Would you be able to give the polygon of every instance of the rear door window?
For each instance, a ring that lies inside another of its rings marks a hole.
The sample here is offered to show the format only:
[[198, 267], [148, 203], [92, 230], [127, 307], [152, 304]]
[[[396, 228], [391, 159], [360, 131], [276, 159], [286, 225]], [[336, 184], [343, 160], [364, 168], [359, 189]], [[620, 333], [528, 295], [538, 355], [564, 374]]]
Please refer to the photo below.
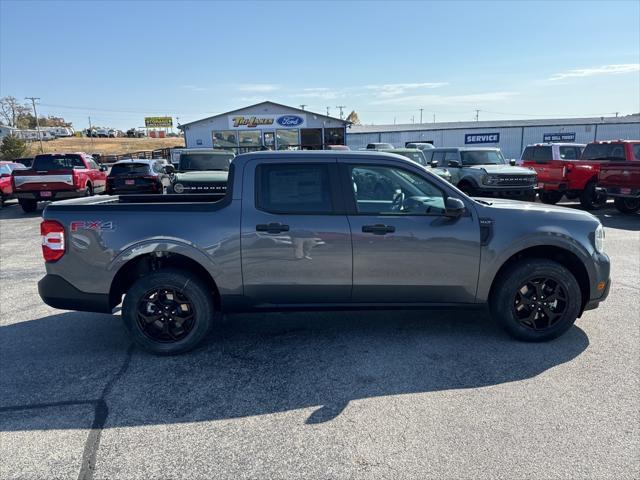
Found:
[[329, 172], [329, 165], [309, 164], [276, 164], [268, 165], [264, 164], [257, 167], [256, 180], [257, 191], [256, 195], [257, 207], [262, 210], [273, 213], [306, 214], [329, 214], [333, 213]]
[[541, 163], [541, 164], [550, 162], [553, 159], [552, 148], [551, 146], [542, 146], [538, 147], [534, 147], [535, 149], [533, 153], [533, 160], [537, 163]]
[[560, 154], [560, 158], [563, 160], [577, 160], [579, 157], [579, 150], [575, 147], [562, 146], [559, 148]]

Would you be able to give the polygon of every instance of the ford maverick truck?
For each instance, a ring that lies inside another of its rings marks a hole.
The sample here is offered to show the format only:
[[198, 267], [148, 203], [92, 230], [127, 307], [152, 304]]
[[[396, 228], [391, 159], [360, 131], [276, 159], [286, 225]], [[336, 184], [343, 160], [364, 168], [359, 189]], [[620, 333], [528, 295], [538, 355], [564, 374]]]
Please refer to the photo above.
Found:
[[110, 313], [121, 303], [124, 323], [137, 344], [156, 354], [174, 354], [192, 349], [203, 340], [223, 312], [274, 310], [477, 307], [488, 306], [493, 317], [514, 337], [528, 341], [545, 341], [563, 334], [585, 310], [596, 308], [608, 295], [610, 263], [604, 251], [604, 230], [598, 219], [584, 211], [502, 199], [474, 200], [424, 167], [399, 156], [373, 151], [347, 152], [330, 151], [274, 152], [243, 153], [232, 161], [226, 194], [141, 195], [109, 196], [65, 200], [47, 205], [41, 226], [42, 248], [48, 274], [38, 283], [42, 300], [54, 308]]

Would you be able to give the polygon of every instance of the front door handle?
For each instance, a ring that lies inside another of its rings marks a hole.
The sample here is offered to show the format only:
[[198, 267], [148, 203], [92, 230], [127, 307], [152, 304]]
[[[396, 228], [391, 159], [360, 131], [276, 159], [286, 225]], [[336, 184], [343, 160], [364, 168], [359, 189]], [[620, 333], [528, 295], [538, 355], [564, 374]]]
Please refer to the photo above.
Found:
[[279, 223], [260, 224], [256, 225], [256, 231], [260, 232], [264, 232], [272, 234], [275, 234], [289, 231], [289, 225], [284, 225], [278, 222]]
[[388, 233], [395, 233], [395, 227], [393, 226], [381, 224], [377, 224], [375, 225], [365, 225], [361, 228], [363, 233], [372, 233], [376, 235], [384, 235]]

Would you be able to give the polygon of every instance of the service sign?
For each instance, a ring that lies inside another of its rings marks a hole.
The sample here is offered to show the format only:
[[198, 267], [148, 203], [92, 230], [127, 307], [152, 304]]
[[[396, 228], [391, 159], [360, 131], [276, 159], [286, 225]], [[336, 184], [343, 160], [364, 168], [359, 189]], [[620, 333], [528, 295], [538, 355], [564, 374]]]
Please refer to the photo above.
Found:
[[576, 134], [575, 132], [561, 132], [557, 133], [543, 133], [543, 142], [547, 143], [550, 142], [575, 142]]
[[279, 129], [302, 128], [306, 126], [306, 115], [286, 114], [284, 115], [228, 115], [228, 123], [230, 129]]
[[172, 121], [172, 117], [145, 117], [145, 127], [150, 128], [165, 128], [173, 126]]
[[465, 144], [480, 144], [495, 143], [499, 143], [500, 139], [500, 133], [474, 133], [472, 134], [465, 134]]

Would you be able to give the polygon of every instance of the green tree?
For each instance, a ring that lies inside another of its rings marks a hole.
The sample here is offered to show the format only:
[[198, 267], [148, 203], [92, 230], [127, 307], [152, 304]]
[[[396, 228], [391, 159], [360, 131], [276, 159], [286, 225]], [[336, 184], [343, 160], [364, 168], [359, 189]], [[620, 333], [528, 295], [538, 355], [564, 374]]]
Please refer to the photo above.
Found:
[[8, 135], [4, 137], [0, 146], [0, 158], [7, 160], [12, 160], [26, 156], [27, 152], [27, 145], [25, 141], [13, 135]]

